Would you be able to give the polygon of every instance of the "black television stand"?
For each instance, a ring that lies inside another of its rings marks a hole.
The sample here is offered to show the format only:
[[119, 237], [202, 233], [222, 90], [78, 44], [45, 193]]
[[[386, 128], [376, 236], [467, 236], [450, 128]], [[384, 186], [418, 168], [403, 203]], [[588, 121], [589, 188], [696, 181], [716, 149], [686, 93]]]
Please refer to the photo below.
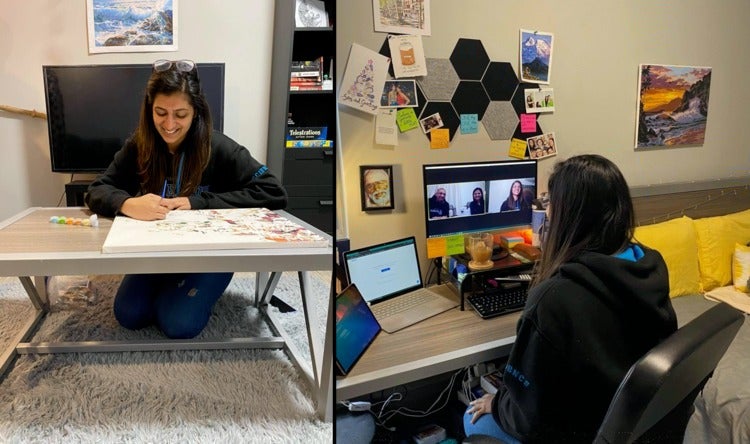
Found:
[[85, 206], [84, 197], [87, 190], [92, 180], [73, 180], [66, 184], [65, 184], [66, 206]]

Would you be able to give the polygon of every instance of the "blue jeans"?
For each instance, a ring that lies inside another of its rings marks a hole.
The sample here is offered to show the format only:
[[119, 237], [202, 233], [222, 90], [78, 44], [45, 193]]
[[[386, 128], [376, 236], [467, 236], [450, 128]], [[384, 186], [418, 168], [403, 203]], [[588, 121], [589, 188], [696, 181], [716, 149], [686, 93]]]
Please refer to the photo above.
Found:
[[125, 275], [116, 294], [114, 302], [114, 316], [123, 327], [134, 330], [154, 325], [161, 329], [167, 337], [174, 339], [189, 339], [199, 334], [207, 324], [213, 307], [232, 279], [233, 273], [181, 273], [177, 274], [143, 274]]
[[464, 428], [464, 432], [466, 436], [474, 435], [478, 434], [490, 436], [498, 439], [507, 444], [522, 444], [517, 439], [506, 433], [494, 419], [491, 414], [485, 414], [479, 417], [475, 423], [471, 424], [472, 413], [468, 413], [468, 407], [463, 418]]

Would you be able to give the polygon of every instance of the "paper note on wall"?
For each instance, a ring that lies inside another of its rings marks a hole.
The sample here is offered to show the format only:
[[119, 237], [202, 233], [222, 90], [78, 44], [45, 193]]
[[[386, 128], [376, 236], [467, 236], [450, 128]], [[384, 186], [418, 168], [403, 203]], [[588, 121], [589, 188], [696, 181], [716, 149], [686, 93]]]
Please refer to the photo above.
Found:
[[460, 118], [461, 118], [460, 128], [462, 134], [473, 134], [478, 132], [478, 114], [461, 114]]
[[405, 132], [419, 127], [419, 122], [415, 112], [413, 108], [402, 108], [397, 111], [396, 119], [400, 132]]
[[440, 149], [449, 147], [449, 142], [450, 136], [449, 129], [445, 128], [438, 128], [430, 130], [430, 147], [433, 149]]
[[521, 132], [523, 133], [534, 133], [536, 130], [536, 114], [520, 114]]
[[515, 138], [513, 138], [510, 143], [509, 156], [520, 159], [524, 159], [526, 154], [527, 147], [527, 143], [523, 140]]
[[394, 109], [380, 109], [376, 117], [375, 134], [375, 144], [390, 145], [394, 146], [398, 145], [398, 134], [396, 122], [396, 113]]

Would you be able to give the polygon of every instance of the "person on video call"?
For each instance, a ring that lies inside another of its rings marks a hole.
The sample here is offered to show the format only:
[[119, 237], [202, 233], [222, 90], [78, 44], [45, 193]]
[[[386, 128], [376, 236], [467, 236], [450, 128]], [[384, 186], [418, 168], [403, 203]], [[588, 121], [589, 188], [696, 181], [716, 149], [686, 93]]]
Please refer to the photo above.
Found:
[[476, 187], [472, 193], [472, 201], [468, 205], [471, 215], [477, 214], [481, 214], [485, 213], [485, 207], [484, 194], [482, 188]]
[[[117, 153], [105, 172], [97, 177], [88, 188], [85, 201], [91, 211], [106, 217], [124, 215], [135, 219], [148, 221], [164, 219], [172, 210], [211, 209], [242, 207], [265, 207], [269, 209], [283, 209], [287, 202], [287, 193], [278, 180], [267, 168], [252, 157], [248, 150], [220, 132], [213, 130], [209, 106], [202, 92], [195, 63], [189, 60], [173, 61], [161, 60], [154, 63], [151, 75], [147, 83], [136, 130]], [[114, 315], [120, 324], [130, 330], [155, 325], [171, 338], [192, 338], [201, 332], [209, 320], [212, 308], [230, 282], [233, 273], [176, 273], [125, 275], [115, 296]]]
[[497, 437], [508, 443], [591, 442], [621, 381], [630, 367], [645, 353], [677, 329], [677, 321], [669, 296], [669, 283], [666, 265], [660, 253], [638, 243], [633, 238], [635, 226], [634, 210], [627, 183], [615, 164], [600, 155], [580, 155], [556, 164], [548, 180], [549, 202], [549, 231], [542, 246], [542, 256], [535, 267], [526, 305], [516, 327], [516, 338], [504, 370], [503, 385], [496, 393], [471, 402], [464, 416], [465, 434], [485, 434]]
[[450, 213], [450, 206], [446, 199], [446, 190], [441, 187], [436, 189], [436, 190], [432, 197], [429, 198], [429, 218], [432, 219], [441, 218], [445, 218], [449, 217]]
[[510, 188], [508, 197], [501, 205], [500, 211], [503, 212], [509, 211], [530, 210], [531, 206], [531, 202], [526, 199], [522, 183], [518, 180], [514, 180]]

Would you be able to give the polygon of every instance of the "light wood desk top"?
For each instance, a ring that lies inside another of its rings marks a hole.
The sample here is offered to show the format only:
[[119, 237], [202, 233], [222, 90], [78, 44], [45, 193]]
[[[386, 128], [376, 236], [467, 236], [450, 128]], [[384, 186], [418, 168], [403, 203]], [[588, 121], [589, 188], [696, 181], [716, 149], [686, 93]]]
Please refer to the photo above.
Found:
[[[164, 272], [256, 271], [260, 272], [314, 270], [328, 270], [332, 268], [333, 256], [332, 241], [329, 247], [299, 248], [271, 248], [185, 251], [137, 253], [102, 253], [101, 248], [112, 224], [112, 219], [99, 217], [99, 228], [53, 224], [49, 221], [52, 216], [87, 218], [92, 214], [88, 209], [77, 207], [59, 208], [31, 208], [0, 223], [0, 276], [30, 276], [90, 274], [114, 274]], [[330, 240], [330, 236], [310, 226], [284, 211], [277, 211], [282, 215], [308, 228]]]
[[347, 377], [338, 377], [336, 383], [336, 400], [341, 401], [461, 368], [465, 366], [506, 356], [509, 352], [515, 340], [516, 325], [521, 312], [513, 313], [486, 320], [482, 319], [470, 307], [463, 311], [455, 308], [392, 334], [381, 332]]

